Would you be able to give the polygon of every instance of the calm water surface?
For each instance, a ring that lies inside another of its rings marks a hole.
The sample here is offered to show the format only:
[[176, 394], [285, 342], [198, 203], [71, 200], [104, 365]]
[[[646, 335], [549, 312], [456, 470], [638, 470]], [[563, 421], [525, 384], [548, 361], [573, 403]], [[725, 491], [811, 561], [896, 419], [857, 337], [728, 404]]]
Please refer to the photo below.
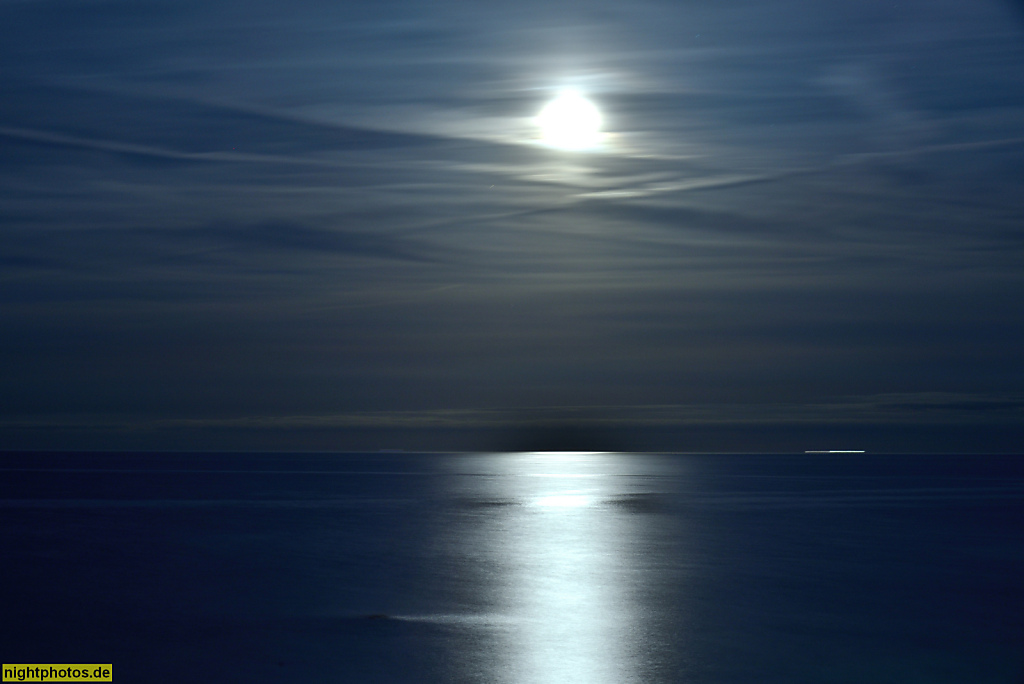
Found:
[[987, 456], [663, 455], [571, 453], [512, 454], [6, 454], [0, 458], [0, 506], [3, 558], [3, 662], [113, 663], [116, 681], [486, 682], [527, 684], [734, 683], [1024, 682], [1024, 458]]

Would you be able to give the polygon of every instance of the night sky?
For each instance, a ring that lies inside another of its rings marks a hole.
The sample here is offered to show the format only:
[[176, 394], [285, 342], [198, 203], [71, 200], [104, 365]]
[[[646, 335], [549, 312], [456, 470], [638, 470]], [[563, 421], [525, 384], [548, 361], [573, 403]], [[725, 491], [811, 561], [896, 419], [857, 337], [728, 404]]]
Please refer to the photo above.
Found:
[[[997, 0], [642, 0], [534, 1], [0, 0], [0, 449], [474, 449], [1015, 451], [1024, 433], [1024, 4]], [[544, 145], [534, 119], [545, 103], [570, 88], [592, 100], [604, 116], [604, 136], [596, 149], [569, 152]]]

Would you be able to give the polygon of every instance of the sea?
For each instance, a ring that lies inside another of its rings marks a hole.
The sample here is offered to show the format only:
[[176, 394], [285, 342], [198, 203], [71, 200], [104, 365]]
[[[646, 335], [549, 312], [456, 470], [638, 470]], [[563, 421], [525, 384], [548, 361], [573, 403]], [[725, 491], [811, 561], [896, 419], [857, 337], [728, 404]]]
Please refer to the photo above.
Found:
[[713, 684], [1024, 683], [1024, 457], [1011, 455], [516, 453], [381, 453], [0, 453], [0, 649], [4, 663], [111, 664], [114, 682], [242, 682], [572, 684], [692, 683]]

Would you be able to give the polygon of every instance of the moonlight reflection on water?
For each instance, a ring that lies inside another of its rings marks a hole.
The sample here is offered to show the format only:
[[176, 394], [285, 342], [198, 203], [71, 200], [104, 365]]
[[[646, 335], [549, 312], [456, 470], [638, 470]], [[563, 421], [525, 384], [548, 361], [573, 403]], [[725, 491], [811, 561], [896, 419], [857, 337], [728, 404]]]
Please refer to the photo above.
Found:
[[487, 528], [489, 562], [502, 570], [491, 575], [495, 584], [489, 588], [512, 617], [514, 628], [504, 631], [506, 642], [499, 647], [504, 656], [503, 672], [495, 672], [496, 681], [511, 677], [517, 681], [561, 683], [576, 682], [595, 684], [641, 681], [634, 655], [644, 636], [636, 603], [631, 598], [631, 577], [641, 569], [634, 567], [631, 541], [637, 533], [635, 516], [608, 503], [615, 496], [622, 455], [597, 453], [526, 453], [496, 455], [494, 463], [503, 475], [487, 481], [487, 496], [519, 504], [492, 509], [480, 522]]

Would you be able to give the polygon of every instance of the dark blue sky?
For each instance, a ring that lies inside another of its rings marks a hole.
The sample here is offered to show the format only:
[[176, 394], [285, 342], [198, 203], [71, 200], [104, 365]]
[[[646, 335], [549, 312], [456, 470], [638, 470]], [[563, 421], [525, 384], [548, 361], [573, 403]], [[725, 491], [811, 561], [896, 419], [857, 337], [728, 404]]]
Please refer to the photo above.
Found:
[[[0, 448], [459, 449], [559, 446], [681, 450], [864, 448], [878, 450], [1015, 450], [1024, 434], [1024, 17], [1020, 3], [975, 0], [862, 1], [434, 2], [0, 0]], [[607, 135], [602, 150], [568, 153], [541, 146], [532, 117], [565, 87], [583, 92], [603, 110]]]

